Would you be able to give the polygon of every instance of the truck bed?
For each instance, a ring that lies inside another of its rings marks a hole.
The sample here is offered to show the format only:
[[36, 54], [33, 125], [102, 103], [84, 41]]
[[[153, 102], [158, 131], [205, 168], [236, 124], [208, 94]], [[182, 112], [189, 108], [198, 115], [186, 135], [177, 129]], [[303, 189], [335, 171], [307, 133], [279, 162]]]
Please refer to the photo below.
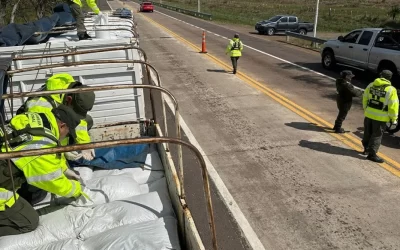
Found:
[[65, 206], [65, 199], [48, 194], [45, 200], [35, 206], [40, 215], [39, 227], [33, 232], [20, 235], [3, 237], [0, 241], [0, 249], [14, 250], [21, 249], [35, 249], [39, 250], [50, 249], [86, 250], [113, 249], [180, 249], [176, 216], [168, 192], [167, 184], [164, 173], [164, 169], [157, 151], [154, 145], [147, 157], [145, 165], [141, 168], [127, 168], [119, 170], [106, 170], [83, 167], [76, 168], [81, 174], [87, 188], [91, 189], [87, 192], [94, 204], [82, 204], [79, 200]]

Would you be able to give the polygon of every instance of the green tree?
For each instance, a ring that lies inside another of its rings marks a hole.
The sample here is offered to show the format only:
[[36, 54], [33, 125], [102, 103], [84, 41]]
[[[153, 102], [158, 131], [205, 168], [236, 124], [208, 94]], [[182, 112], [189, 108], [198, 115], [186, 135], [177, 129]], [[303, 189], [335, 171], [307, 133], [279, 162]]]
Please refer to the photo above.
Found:
[[394, 21], [396, 18], [398, 14], [399, 16], [400, 12], [400, 6], [398, 5], [396, 6], [392, 6], [390, 11], [388, 13], [392, 18]]

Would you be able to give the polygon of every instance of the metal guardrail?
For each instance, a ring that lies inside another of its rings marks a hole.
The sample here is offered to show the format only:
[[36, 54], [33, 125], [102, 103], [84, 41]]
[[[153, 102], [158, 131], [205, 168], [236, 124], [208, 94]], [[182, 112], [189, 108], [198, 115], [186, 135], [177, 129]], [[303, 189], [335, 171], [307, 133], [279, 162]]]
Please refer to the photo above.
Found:
[[199, 12], [189, 10], [180, 8], [178, 7], [168, 5], [160, 3], [154, 2], [153, 0], [152, 4], [157, 6], [171, 10], [185, 14], [201, 18], [205, 19], [212, 20], [212, 15], [210, 14]]
[[322, 38], [313, 37], [305, 35], [302, 35], [298, 33], [287, 31], [285, 32], [286, 36], [286, 42], [288, 42], [290, 41], [290, 37], [294, 37], [300, 39], [312, 42], [314, 44], [322, 44], [326, 42], [328, 40], [320, 39]]

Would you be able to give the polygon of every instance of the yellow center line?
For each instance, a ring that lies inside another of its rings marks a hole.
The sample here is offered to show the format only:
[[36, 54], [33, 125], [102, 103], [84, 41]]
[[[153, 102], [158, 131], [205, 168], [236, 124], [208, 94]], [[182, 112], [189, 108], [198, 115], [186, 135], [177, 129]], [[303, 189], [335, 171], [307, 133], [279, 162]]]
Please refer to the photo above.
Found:
[[[270, 97], [282, 105], [306, 120], [321, 127], [333, 127], [333, 125], [322, 118], [293, 102], [247, 75], [238, 71], [236, 75], [237, 76], [246, 83]], [[351, 148], [358, 151], [363, 151], [361, 140], [350, 134], [337, 134], [326, 132]], [[195, 45], [159, 23], [148, 17], [142, 14], [139, 14], [151, 23], [165, 31], [171, 34], [174, 38], [191, 47], [196, 51], [201, 51], [201, 48]], [[386, 155], [381, 153], [377, 154], [387, 162], [377, 165], [379, 165], [393, 174], [400, 177], [400, 164]], [[214, 62], [229, 71], [231, 66], [211, 54], [207, 53], [206, 56]]]

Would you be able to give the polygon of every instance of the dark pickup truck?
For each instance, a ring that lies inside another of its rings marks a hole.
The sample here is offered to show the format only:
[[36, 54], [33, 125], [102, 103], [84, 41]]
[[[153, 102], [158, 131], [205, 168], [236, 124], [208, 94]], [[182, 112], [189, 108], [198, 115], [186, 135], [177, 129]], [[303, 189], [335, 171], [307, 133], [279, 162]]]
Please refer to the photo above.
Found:
[[282, 15], [278, 15], [273, 17], [268, 20], [264, 20], [259, 22], [255, 25], [255, 29], [261, 34], [273, 35], [278, 32], [284, 32], [288, 31], [297, 32], [303, 35], [305, 35], [309, 32], [313, 31], [314, 27], [314, 23], [304, 22], [299, 22], [298, 18], [295, 16]]

